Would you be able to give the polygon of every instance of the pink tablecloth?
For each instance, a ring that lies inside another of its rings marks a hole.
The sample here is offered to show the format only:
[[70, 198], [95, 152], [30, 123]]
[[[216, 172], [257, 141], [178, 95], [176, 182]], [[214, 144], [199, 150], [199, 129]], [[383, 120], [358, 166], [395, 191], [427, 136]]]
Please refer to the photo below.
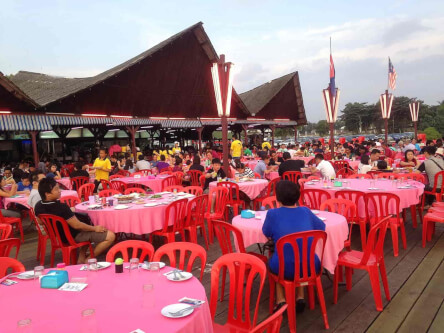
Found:
[[[172, 194], [165, 194], [161, 199], [155, 200], [145, 199], [146, 203], [153, 202], [164, 203], [164, 204], [152, 207], [146, 207], [142, 204], [125, 204], [131, 207], [127, 209], [117, 210], [113, 207], [107, 207], [97, 210], [88, 209], [89, 203], [85, 204], [79, 204], [75, 207], [77, 212], [83, 212], [88, 214], [94, 225], [101, 225], [114, 232], [134, 233], [139, 235], [151, 233], [153, 231], [162, 229], [164, 225], [165, 213], [168, 201], [172, 199]], [[173, 225], [173, 219], [171, 218], [169, 225]]]
[[279, 173], [277, 172], [271, 172], [267, 174], [266, 177], [267, 179], [272, 180], [279, 177]]
[[352, 169], [357, 170], [358, 170], [358, 168], [360, 161], [348, 161], [349, 164]]
[[255, 168], [258, 162], [258, 160], [251, 160], [243, 162], [244, 165], [249, 167], [250, 169], [254, 171]]
[[[242, 182], [242, 181], [237, 183], [239, 186], [239, 190], [245, 193], [250, 199], [254, 199], [258, 197], [261, 193], [268, 185], [268, 180], [260, 179], [254, 179], [251, 181], [246, 181]], [[215, 182], [211, 182], [209, 185], [210, 189], [218, 185], [216, 181]]]
[[71, 190], [72, 190], [72, 186], [71, 181], [69, 177], [66, 177], [56, 180], [59, 184], [63, 185], [66, 189]]
[[166, 176], [157, 176], [154, 178], [150, 178], [150, 176], [145, 176], [147, 177], [134, 178], [136, 177], [125, 177], [116, 179], [114, 180], [119, 180], [127, 184], [138, 184], [146, 186], [150, 188], [153, 192], [157, 193], [162, 191], [162, 182], [165, 177], [166, 179]]
[[[370, 190], [370, 179], [346, 179], [349, 184], [343, 184], [343, 187], [335, 187], [330, 183], [328, 188], [324, 188], [322, 182], [317, 182], [312, 185], [305, 183], [305, 189], [322, 189], [330, 193], [333, 198], [336, 191], [347, 190], [357, 190], [365, 193], [380, 192], [387, 192], [395, 194], [400, 198], [400, 210], [404, 209], [419, 203], [420, 197], [424, 191], [424, 184], [419, 182], [411, 181], [405, 183], [411, 184], [416, 187], [405, 189], [397, 188], [391, 180], [379, 179], [374, 183], [377, 190]], [[360, 202], [358, 205], [358, 211], [361, 217], [365, 217], [365, 209], [364, 202]], [[392, 213], [397, 213], [393, 207]]]
[[[344, 246], [344, 242], [348, 237], [348, 225], [345, 217], [338, 214], [326, 212], [319, 212], [318, 216], [326, 218], [324, 222], [326, 225], [327, 240], [326, 242], [323, 263], [323, 267], [333, 274], [339, 254]], [[239, 215], [233, 218], [232, 224], [241, 230], [243, 237], [245, 248], [256, 243], [265, 243], [267, 239], [262, 232], [262, 227], [266, 216], [266, 212], [255, 212], [261, 215], [261, 220], [254, 219], [244, 219]]]
[[292, 159], [299, 160], [303, 160], [306, 166], [313, 158], [314, 160], [314, 156], [306, 157], [302, 157], [296, 156]]
[[[17, 321], [24, 319], [32, 319], [32, 332], [80, 332], [85, 331], [85, 324], [82, 320], [81, 311], [88, 309], [95, 309], [95, 324], [98, 332], [129, 332], [138, 329], [148, 332], [213, 332], [211, 315], [207, 301], [189, 316], [178, 319], [165, 318], [161, 313], [161, 309], [170, 304], [177, 303], [179, 299], [185, 296], [203, 300], [207, 300], [205, 290], [201, 283], [194, 277], [187, 281], [175, 282], [167, 280], [165, 276], [143, 270], [130, 272], [125, 269], [123, 274], [116, 274], [113, 266], [94, 273], [79, 270], [80, 265], [66, 267], [70, 278], [77, 277], [86, 277], [88, 285], [82, 292], [74, 292], [40, 288], [38, 282], [33, 280], [18, 280], [18, 284], [8, 287], [0, 284], [0, 312], [2, 316], [0, 327], [0, 332], [17, 332]], [[144, 284], [154, 284], [153, 295], [143, 295], [143, 288]], [[164, 267], [160, 273], [168, 272], [171, 267]]]
[[[9, 204], [16, 203], [20, 204], [24, 206], [29, 207], [27, 203], [28, 197], [27, 195], [23, 195], [23, 194], [18, 197], [12, 198], [6, 198], [5, 197], [4, 202], [6, 208]], [[61, 193], [61, 197], [70, 196], [74, 196], [78, 197], [78, 195], [77, 191], [69, 190], [62, 190]]]

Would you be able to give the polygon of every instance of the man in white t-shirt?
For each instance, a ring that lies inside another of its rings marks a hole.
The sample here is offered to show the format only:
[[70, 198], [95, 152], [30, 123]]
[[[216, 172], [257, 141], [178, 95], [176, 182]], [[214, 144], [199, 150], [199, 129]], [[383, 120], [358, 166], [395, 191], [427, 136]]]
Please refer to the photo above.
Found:
[[299, 147], [298, 146], [300, 145], [290, 145], [288, 151], [290, 154], [291, 158], [293, 158], [295, 156], [297, 151]]
[[139, 156], [139, 160], [136, 164], [136, 167], [137, 171], [149, 170], [151, 169], [151, 165], [149, 161], [145, 159], [146, 158], [142, 155]]
[[324, 160], [324, 158], [322, 154], [316, 154], [315, 157], [316, 167], [311, 167], [311, 171], [313, 174], [319, 171], [320, 172], [322, 177], [327, 177], [330, 179], [337, 177], [333, 166], [330, 162]]

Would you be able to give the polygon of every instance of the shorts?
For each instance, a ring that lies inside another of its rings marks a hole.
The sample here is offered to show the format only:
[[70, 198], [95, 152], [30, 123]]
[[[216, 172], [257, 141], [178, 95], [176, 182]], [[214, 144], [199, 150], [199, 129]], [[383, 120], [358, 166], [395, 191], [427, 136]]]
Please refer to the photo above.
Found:
[[101, 232], [87, 231], [83, 231], [76, 235], [75, 240], [75, 241], [79, 243], [83, 242], [100, 243], [106, 240], [107, 232]]

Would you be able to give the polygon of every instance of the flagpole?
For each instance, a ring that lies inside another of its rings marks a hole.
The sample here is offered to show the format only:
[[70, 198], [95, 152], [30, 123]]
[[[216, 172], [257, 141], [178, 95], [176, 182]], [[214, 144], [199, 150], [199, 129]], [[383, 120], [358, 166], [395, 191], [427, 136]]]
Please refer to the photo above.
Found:
[[388, 57], [388, 67], [387, 82], [387, 91], [389, 90], [390, 86], [390, 57]]

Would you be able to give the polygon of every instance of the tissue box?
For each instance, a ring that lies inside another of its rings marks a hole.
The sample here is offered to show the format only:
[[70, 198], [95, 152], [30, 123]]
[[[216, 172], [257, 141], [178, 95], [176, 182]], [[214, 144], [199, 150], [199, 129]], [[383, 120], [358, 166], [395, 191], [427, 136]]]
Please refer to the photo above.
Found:
[[46, 275], [41, 278], [40, 282], [41, 288], [57, 289], [69, 281], [68, 274], [68, 272], [64, 270], [50, 270]]
[[241, 213], [241, 217], [244, 218], [254, 218], [255, 216], [255, 215], [254, 211], [248, 210], [242, 210]]
[[335, 187], [342, 187], [342, 182], [340, 181], [335, 181], [334, 184]]

